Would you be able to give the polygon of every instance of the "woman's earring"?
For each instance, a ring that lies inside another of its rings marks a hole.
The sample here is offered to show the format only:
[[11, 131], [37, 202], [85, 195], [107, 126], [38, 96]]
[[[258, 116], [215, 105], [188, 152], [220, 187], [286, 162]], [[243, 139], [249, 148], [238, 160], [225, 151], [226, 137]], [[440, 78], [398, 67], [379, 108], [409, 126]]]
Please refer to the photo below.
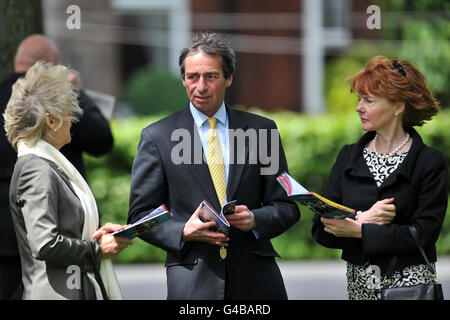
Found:
[[398, 114], [399, 113], [395, 112], [395, 116], [398, 116]]
[[52, 129], [54, 130], [55, 133], [57, 130], [57, 128]]

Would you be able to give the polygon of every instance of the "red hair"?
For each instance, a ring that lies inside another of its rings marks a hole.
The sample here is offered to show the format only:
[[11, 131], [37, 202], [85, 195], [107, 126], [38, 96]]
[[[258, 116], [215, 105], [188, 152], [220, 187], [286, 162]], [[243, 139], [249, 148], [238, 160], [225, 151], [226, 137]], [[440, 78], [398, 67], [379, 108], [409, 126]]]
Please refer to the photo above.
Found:
[[418, 126], [422, 126], [424, 122], [431, 119], [439, 110], [439, 104], [437, 100], [433, 98], [431, 92], [426, 83], [425, 78], [417, 68], [409, 62], [405, 60], [390, 59], [383, 56], [375, 56], [366, 64], [365, 68], [361, 70], [351, 77], [351, 93], [356, 92], [363, 95], [369, 95], [380, 96], [388, 99], [393, 103], [405, 103], [405, 109], [403, 123], [405, 127]]

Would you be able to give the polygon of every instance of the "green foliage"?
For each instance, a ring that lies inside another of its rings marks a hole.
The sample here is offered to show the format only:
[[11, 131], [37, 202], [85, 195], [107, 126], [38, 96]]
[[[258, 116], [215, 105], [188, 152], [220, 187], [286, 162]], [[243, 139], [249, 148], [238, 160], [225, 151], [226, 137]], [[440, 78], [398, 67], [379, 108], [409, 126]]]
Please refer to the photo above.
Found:
[[446, 11], [450, 10], [450, 3], [440, 0], [394, 0], [386, 1], [382, 0], [378, 0], [374, 2], [380, 6], [381, 10], [410, 11]]
[[335, 113], [341, 113], [355, 110], [358, 103], [357, 101], [356, 94], [350, 93], [350, 77], [364, 67], [365, 63], [360, 59], [348, 56], [344, 56], [333, 59], [326, 64], [325, 80], [326, 104], [328, 107], [328, 111]]
[[450, 60], [450, 24], [449, 13], [450, 5], [449, 1], [429, 0], [412, 1], [398, 0], [391, 1], [376, 1], [376, 4], [380, 6], [383, 16], [382, 29], [383, 38], [393, 41], [396, 45], [392, 49], [391, 56], [396, 56], [400, 59], [405, 59], [415, 64], [418, 68], [426, 77], [429, 87], [444, 107], [450, 106], [450, 94], [447, 88], [448, 79], [450, 78], [450, 70], [444, 62]]
[[187, 102], [186, 93], [181, 81], [180, 77], [176, 77], [172, 73], [165, 69], [159, 68], [147, 68], [137, 72], [130, 77], [125, 86], [125, 99], [137, 115], [155, 115], [163, 113], [170, 113], [178, 110], [186, 106]]
[[[149, 124], [157, 120], [161, 117], [134, 118], [127, 120], [111, 120], [111, 126], [115, 139], [114, 147], [111, 153], [107, 156], [97, 158], [85, 155], [85, 160], [88, 172], [88, 182], [95, 195], [99, 209], [102, 225], [107, 222], [112, 222], [126, 225], [129, 205], [129, 195], [131, 179], [131, 171], [132, 163], [136, 154], [141, 130]], [[165, 260], [165, 252], [155, 247], [151, 246], [139, 239], [134, 239], [132, 245], [116, 258], [116, 262], [161, 262]]]
[[374, 1], [381, 9], [382, 19], [381, 32], [382, 40], [377, 42], [376, 46], [370, 44], [370, 40], [365, 41], [361, 40], [349, 48], [340, 56], [331, 59], [326, 63], [325, 82], [325, 94], [329, 112], [353, 111], [356, 106], [356, 97], [350, 93], [350, 87], [347, 78], [363, 68], [367, 61], [374, 56], [383, 55], [391, 58], [395, 57], [401, 60], [408, 60], [413, 64], [423, 73], [432, 92], [444, 108], [450, 106], [450, 92], [447, 88], [450, 71], [445, 62], [450, 60], [450, 23], [449, 14], [450, 2], [435, 0], [410, 1], [404, 0], [380, 1]]
[[40, 0], [35, 0], [31, 1], [27, 0], [0, 0], [0, 46], [1, 50], [0, 61], [0, 82], [8, 76], [14, 71], [13, 66], [13, 62], [17, 47], [22, 40], [27, 36], [34, 33], [42, 33], [42, 8]]
[[403, 37], [404, 41], [398, 54], [403, 59], [411, 61], [423, 72], [427, 75], [427, 81], [430, 87], [436, 95], [440, 96], [444, 103], [448, 106], [450, 97], [447, 86], [450, 75], [450, 69], [442, 62], [450, 60], [450, 20], [446, 19], [437, 19], [433, 21], [418, 20], [410, 18], [405, 20], [403, 24]]
[[[436, 247], [438, 255], [449, 255], [450, 251], [450, 208], [448, 208], [447, 211], [444, 221], [441, 233], [436, 244]], [[450, 199], [449, 197], [448, 203], [450, 204]]]
[[[338, 152], [344, 144], [355, 143], [363, 133], [356, 113], [320, 115], [306, 115], [284, 112], [268, 114], [257, 110], [251, 111], [272, 118], [278, 125], [291, 175], [306, 187], [317, 192], [321, 192]], [[102, 223], [111, 222], [125, 224], [128, 210], [131, 166], [136, 153], [141, 130], [149, 124], [158, 120], [163, 116], [155, 116], [140, 118], [132, 118], [125, 120], [113, 120], [112, 127], [115, 139], [115, 145], [112, 153], [102, 158], [85, 157], [88, 171], [88, 181], [96, 197], [101, 215]], [[312, 212], [301, 206], [302, 220], [282, 235], [273, 240], [274, 246], [284, 259], [305, 259], [336, 258], [340, 256], [340, 250], [327, 249], [316, 243], [311, 236]], [[448, 166], [450, 162], [450, 138], [447, 127], [450, 122], [450, 110], [445, 110], [438, 114], [434, 119], [418, 130], [427, 144], [444, 152]], [[133, 244], [117, 257], [116, 262], [164, 262], [165, 252], [136, 238]], [[439, 255], [450, 254], [450, 219], [447, 215], [437, 246]]]

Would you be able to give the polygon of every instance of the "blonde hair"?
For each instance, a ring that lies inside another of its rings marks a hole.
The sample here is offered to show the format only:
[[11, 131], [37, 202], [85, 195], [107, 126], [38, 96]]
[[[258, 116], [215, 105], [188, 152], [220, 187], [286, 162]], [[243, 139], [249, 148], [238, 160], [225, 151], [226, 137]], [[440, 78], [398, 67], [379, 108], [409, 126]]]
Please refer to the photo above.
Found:
[[83, 112], [78, 103], [76, 94], [73, 90], [72, 84], [67, 80], [68, 69], [61, 65], [52, 65], [38, 60], [27, 72], [24, 78], [18, 79], [12, 88], [12, 94], [3, 116], [5, 120], [5, 129], [7, 137], [13, 148], [17, 150], [18, 141], [22, 141], [31, 147], [45, 136], [46, 130], [45, 118], [47, 113], [60, 122], [61, 126], [63, 120], [69, 118], [71, 122], [76, 122]]

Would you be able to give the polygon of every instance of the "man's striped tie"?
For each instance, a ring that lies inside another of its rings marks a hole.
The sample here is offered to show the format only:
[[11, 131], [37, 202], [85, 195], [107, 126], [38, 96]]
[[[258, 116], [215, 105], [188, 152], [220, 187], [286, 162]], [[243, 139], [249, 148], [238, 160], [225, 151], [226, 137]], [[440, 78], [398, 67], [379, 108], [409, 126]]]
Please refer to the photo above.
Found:
[[[219, 139], [216, 128], [215, 128], [217, 119], [213, 117], [207, 119], [209, 125], [208, 138], [208, 165], [211, 177], [221, 206], [223, 206], [223, 203], [226, 197], [226, 179], [222, 151]], [[227, 256], [227, 249], [222, 245], [219, 252], [221, 258], [225, 260]]]
[[207, 161], [211, 177], [213, 181], [217, 196], [221, 205], [222, 206], [226, 196], [226, 179], [222, 151], [218, 135], [215, 127], [217, 119], [215, 118], [208, 118], [207, 120], [209, 125], [208, 138], [208, 157]]

